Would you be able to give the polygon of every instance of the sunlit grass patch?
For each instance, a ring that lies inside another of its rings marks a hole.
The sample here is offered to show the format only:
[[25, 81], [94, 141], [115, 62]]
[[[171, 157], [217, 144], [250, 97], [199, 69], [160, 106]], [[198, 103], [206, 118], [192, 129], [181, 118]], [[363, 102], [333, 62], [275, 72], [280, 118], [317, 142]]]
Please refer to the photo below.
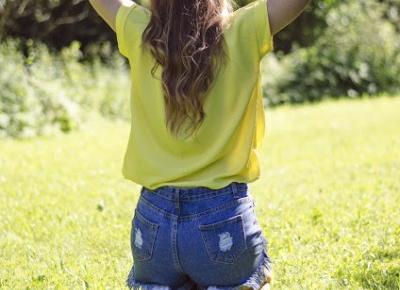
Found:
[[[274, 273], [273, 289], [399, 289], [400, 247], [400, 98], [382, 98], [377, 99], [330, 101], [315, 105], [266, 109], [267, 132], [260, 152], [261, 162], [261, 178], [250, 186], [256, 202], [256, 212], [269, 243], [269, 252], [273, 261]], [[78, 132], [72, 132], [66, 135], [28, 140], [1, 140], [0, 146], [0, 289], [79, 289], [83, 288], [110, 289], [122, 289], [132, 263], [129, 238], [130, 224], [139, 191], [139, 186], [122, 178], [122, 159], [127, 145], [129, 130], [129, 123], [95, 119]]]

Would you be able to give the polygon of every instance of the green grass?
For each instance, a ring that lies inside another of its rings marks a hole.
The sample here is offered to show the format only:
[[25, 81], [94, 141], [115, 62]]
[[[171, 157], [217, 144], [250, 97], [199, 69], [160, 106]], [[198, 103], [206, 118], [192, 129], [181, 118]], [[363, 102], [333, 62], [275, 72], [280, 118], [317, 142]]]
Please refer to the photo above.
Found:
[[[269, 243], [269, 252], [274, 264], [274, 281], [272, 289], [400, 289], [400, 98], [383, 97], [378, 99], [329, 101], [320, 104], [297, 107], [283, 107], [267, 110], [267, 131], [261, 151], [261, 179], [249, 185], [256, 202], [256, 213]], [[123, 156], [129, 133], [129, 124], [112, 122], [99, 119], [87, 124], [82, 131], [60, 136], [21, 141], [0, 140], [0, 289], [84, 289], [115, 289], [123, 287], [132, 263], [129, 238], [131, 218], [138, 198], [139, 185], [123, 179], [121, 171]]]

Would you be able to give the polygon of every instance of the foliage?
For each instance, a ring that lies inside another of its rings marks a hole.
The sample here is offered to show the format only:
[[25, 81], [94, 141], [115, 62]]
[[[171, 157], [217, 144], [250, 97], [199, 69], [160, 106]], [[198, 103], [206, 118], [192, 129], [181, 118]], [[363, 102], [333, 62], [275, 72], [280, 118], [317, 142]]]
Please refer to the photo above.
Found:
[[385, 7], [373, 1], [342, 3], [335, 9], [331, 10], [327, 17], [328, 28], [312, 47], [300, 48], [281, 59], [279, 64], [275, 61], [275, 65], [264, 69], [275, 73], [264, 76], [267, 80], [264, 90], [270, 104], [275, 105], [283, 103], [301, 103], [307, 101], [318, 101], [324, 98], [333, 97], [359, 97], [365, 95], [373, 95], [385, 92], [393, 93], [400, 90], [400, 39], [391, 23], [381, 18]]
[[[25, 39], [33, 39], [47, 44], [50, 48], [59, 50], [63, 47], [68, 46], [75, 40], [80, 41], [85, 58], [92, 58], [95, 52], [92, 48], [107, 41], [116, 49], [116, 41], [115, 34], [96, 13], [88, 1], [80, 0], [71, 1], [61, 0], [43, 0], [39, 1], [29, 0], [16, 1], [12, 0], [1, 0], [0, 5], [0, 40], [8, 37]], [[319, 1], [310, 1], [304, 12], [290, 25], [281, 30], [275, 37], [275, 49], [286, 54], [291, 52], [296, 46], [305, 47], [313, 45], [318, 38], [323, 35], [324, 31], [328, 26], [326, 19], [328, 13], [342, 3], [349, 4], [355, 2], [362, 3], [364, 0], [321, 0]], [[396, 25], [398, 33], [400, 30], [400, 0], [374, 0], [386, 6], [384, 17]], [[100, 56], [105, 62], [110, 55], [110, 51], [97, 51], [96, 57]], [[240, 7], [255, 0], [235, 0]], [[144, 6], [149, 6], [149, 0], [140, 0], [135, 1]]]
[[[96, 50], [97, 46], [106, 42], [110, 43], [114, 51], [117, 47], [115, 34], [97, 14], [88, 1], [80, 0], [73, 1], [59, 0], [44, 0], [40, 1], [28, 0], [17, 1], [11, 0], [1, 0], [0, 5], [0, 40], [8, 37], [26, 39], [31, 39], [45, 43], [52, 49], [59, 50], [69, 45], [75, 40], [80, 42], [85, 59], [90, 59], [100, 57], [105, 63], [113, 52]], [[299, 47], [308, 47], [313, 45], [319, 37], [323, 35], [325, 30], [328, 26], [326, 19], [328, 13], [342, 3], [363, 2], [363, 0], [322, 0], [318, 1], [310, 1], [303, 13], [275, 36], [275, 51], [286, 55]], [[400, 33], [400, 0], [374, 0], [386, 6], [384, 18], [390, 20], [397, 28]], [[255, 0], [235, 0], [239, 7], [247, 4]], [[149, 0], [136, 0], [140, 4], [149, 7]]]
[[0, 93], [0, 136], [9, 135], [15, 137], [30, 137], [39, 134], [46, 134], [57, 129], [66, 132], [78, 126], [81, 116], [78, 104], [73, 101], [66, 93], [63, 89], [57, 74], [57, 64], [53, 60], [49, 61], [49, 56], [45, 48], [41, 47], [40, 62], [35, 62], [30, 58], [24, 59], [18, 51], [16, 46], [16, 42], [6, 42], [0, 46], [0, 65], [2, 69], [0, 73], [0, 86], [2, 89]]
[[0, 3], [0, 40], [10, 37], [13, 38], [19, 38], [25, 40], [32, 39], [46, 44], [50, 47], [60, 50], [64, 47], [68, 46], [75, 40], [79, 41], [82, 45], [86, 56], [86, 49], [92, 43], [101, 43], [107, 41], [115, 42], [115, 37], [113, 32], [96, 13], [89, 3], [89, 1], [81, 0], [70, 1], [62, 0], [43, 0], [39, 1], [29, 0], [23, 0], [19, 1], [11, 0], [2, 0]]
[[86, 118], [86, 111], [99, 111], [108, 116], [118, 116], [122, 118], [129, 118], [128, 99], [129, 94], [126, 90], [129, 81], [125, 64], [120, 57], [114, 54], [114, 59], [108, 62], [114, 64], [106, 66], [98, 60], [91, 65], [80, 62], [81, 54], [79, 43], [73, 42], [71, 46], [64, 48], [58, 55], [51, 54], [45, 45], [40, 43], [28, 42], [28, 57], [23, 56], [20, 52], [20, 42], [8, 40], [0, 45], [0, 85], [2, 89], [0, 93], [0, 136], [27, 137], [51, 134], [61, 131], [68, 132], [78, 127]]
[[[69, 45], [75, 40], [81, 43], [85, 58], [93, 58], [93, 45], [108, 42], [116, 49], [116, 41], [115, 34], [96, 13], [88, 1], [80, 0], [71, 1], [61, 0], [44, 0], [40, 1], [28, 0], [17, 1], [11, 0], [1, 0], [0, 5], [0, 40], [8, 37], [26, 39], [33, 39], [47, 44], [50, 48], [59, 50], [64, 47]], [[291, 25], [278, 34], [275, 41], [276, 49], [289, 52], [294, 43], [304, 46], [311, 45], [322, 32], [326, 26], [324, 18], [326, 14], [337, 2], [332, 0], [311, 1], [304, 13]], [[239, 6], [247, 5], [251, 0], [236, 0]], [[135, 1], [144, 6], [149, 7], [149, 0]], [[101, 59], [106, 60], [109, 55], [103, 54]]]
[[385, 18], [389, 20], [391, 22], [396, 26], [397, 32], [400, 32], [400, 0], [379, 0], [379, 2], [386, 6], [385, 9]]

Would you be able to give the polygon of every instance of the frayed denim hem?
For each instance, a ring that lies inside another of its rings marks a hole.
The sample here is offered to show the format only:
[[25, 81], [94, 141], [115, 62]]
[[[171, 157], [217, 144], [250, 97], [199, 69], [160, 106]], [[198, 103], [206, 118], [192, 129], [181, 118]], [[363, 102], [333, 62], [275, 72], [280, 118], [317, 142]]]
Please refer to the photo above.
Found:
[[265, 286], [265, 285], [270, 283], [272, 278], [272, 272], [271, 261], [265, 249], [263, 249], [263, 258], [260, 265], [259, 265], [254, 273], [243, 283], [237, 286], [223, 287], [225, 286], [217, 286], [199, 287], [200, 290], [258, 290]]
[[197, 290], [197, 285], [193, 281], [189, 280], [183, 285], [179, 287], [172, 287], [158, 284], [154, 283], [147, 283], [141, 282], [135, 279], [134, 276], [134, 267], [133, 265], [126, 281], [126, 285], [129, 289], [140, 290]]
[[[208, 286], [206, 287], [198, 285], [195, 287], [199, 290], [259, 290], [271, 282], [272, 274], [272, 270], [271, 261], [269, 257], [265, 248], [263, 250], [263, 257], [260, 264], [257, 268], [255, 272], [243, 283], [237, 286]], [[134, 290], [173, 290], [173, 287], [152, 283], [145, 283], [138, 281], [134, 278], [134, 265], [130, 271], [128, 277], [126, 281], [126, 285], [129, 289]], [[180, 289], [195, 289], [187, 285], [186, 285]]]
[[134, 266], [133, 266], [130, 271], [128, 277], [126, 281], [126, 285], [129, 289], [136, 290], [172, 290], [172, 287], [162, 285], [151, 283], [144, 283], [137, 281], [134, 277]]

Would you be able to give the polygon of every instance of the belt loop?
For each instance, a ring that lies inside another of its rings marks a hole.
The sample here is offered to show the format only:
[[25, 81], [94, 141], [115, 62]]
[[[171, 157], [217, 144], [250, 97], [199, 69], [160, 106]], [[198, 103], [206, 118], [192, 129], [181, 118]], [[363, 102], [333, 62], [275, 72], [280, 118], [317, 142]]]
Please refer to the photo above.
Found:
[[236, 182], [232, 182], [231, 185], [232, 190], [233, 194], [234, 197], [237, 198], [239, 197], [239, 193], [238, 188]]
[[179, 215], [179, 206], [180, 198], [179, 193], [180, 195], [180, 189], [176, 187], [175, 186], [174, 194], [174, 198], [175, 208], [178, 212]]

